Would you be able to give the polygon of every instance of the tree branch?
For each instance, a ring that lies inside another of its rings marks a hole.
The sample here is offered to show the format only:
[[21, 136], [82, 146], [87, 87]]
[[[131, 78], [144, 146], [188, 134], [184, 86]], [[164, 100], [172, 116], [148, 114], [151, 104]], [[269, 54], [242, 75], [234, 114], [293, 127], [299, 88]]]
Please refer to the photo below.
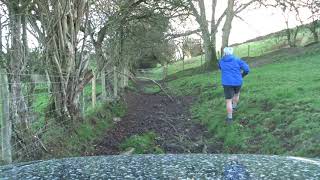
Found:
[[244, 10], [245, 9], [252, 4], [259, 1], [260, 0], [253, 0], [245, 4], [241, 4], [238, 8], [235, 9], [234, 13], [237, 14]]
[[186, 32], [177, 34], [168, 34], [164, 37], [167, 39], [167, 38], [170, 39], [168, 40], [177, 38], [187, 36], [198, 33], [199, 32], [201, 32], [201, 30], [199, 29], [195, 30], [187, 31]]

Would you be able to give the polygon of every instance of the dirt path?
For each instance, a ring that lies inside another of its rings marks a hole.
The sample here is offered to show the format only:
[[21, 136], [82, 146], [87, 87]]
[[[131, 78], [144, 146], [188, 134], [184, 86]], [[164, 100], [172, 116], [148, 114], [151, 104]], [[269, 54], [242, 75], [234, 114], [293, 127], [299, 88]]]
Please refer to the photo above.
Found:
[[[192, 121], [190, 111], [189, 109], [191, 104], [195, 99], [192, 97], [176, 97], [174, 102], [170, 100], [167, 96], [146, 94], [134, 92], [127, 92], [126, 97], [126, 102], [128, 107], [128, 111], [126, 116], [122, 118], [120, 122], [116, 123], [114, 127], [107, 133], [103, 141], [96, 147], [96, 155], [118, 154], [120, 153], [119, 144], [125, 139], [136, 134], [140, 134], [151, 131], [155, 132], [159, 136], [156, 141], [156, 144], [160, 146], [166, 153], [202, 153], [204, 148], [203, 138], [209, 135], [205, 127]], [[144, 85], [144, 83], [139, 83], [140, 87]]]

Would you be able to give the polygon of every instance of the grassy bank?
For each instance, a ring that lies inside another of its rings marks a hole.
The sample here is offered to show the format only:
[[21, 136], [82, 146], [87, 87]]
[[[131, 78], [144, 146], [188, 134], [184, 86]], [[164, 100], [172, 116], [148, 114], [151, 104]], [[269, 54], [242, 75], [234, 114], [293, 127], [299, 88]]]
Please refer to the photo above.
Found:
[[267, 65], [257, 68], [253, 68], [251, 73], [245, 80], [238, 111], [235, 115], [235, 121], [231, 126], [227, 126], [224, 121], [226, 115], [223, 94], [223, 90], [220, 84], [220, 76], [219, 72], [214, 72], [198, 74], [178, 73], [173, 80], [168, 82], [169, 86], [177, 95], [191, 95], [199, 97], [199, 101], [193, 106], [192, 111], [194, 118], [206, 125], [213, 135], [210, 143], [223, 143], [219, 152], [226, 153], [248, 153], [271, 154], [280, 154], [313, 157], [320, 157], [320, 103], [318, 96], [320, 89], [320, 55], [316, 53], [308, 53], [307, 51], [305, 55], [288, 59], [284, 57], [277, 63]]
[[104, 138], [104, 134], [108, 128], [112, 128], [113, 124], [113, 117], [122, 117], [125, 113], [125, 107], [123, 103], [117, 102], [112, 102], [98, 105], [97, 107], [88, 111], [82, 122], [79, 122], [72, 127], [65, 127], [58, 126], [53, 123], [50, 127], [52, 130], [47, 131], [44, 135], [43, 140], [47, 147], [53, 153], [49, 154], [45, 154], [45, 158], [48, 159], [60, 157], [67, 157], [89, 155], [94, 152], [95, 148], [95, 143], [100, 142], [101, 138]]

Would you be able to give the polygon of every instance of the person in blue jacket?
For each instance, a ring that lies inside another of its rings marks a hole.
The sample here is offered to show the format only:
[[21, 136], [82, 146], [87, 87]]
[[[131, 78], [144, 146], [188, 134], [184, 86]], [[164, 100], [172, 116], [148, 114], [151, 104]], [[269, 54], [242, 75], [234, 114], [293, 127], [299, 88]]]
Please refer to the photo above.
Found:
[[249, 65], [239, 58], [233, 55], [233, 48], [229, 47], [225, 47], [223, 51], [224, 51], [224, 56], [220, 59], [218, 64], [221, 71], [221, 75], [222, 83], [224, 89], [224, 93], [226, 101], [227, 116], [226, 121], [229, 123], [233, 122], [232, 121], [232, 116], [233, 110], [236, 110], [240, 95], [240, 90], [242, 86], [243, 82], [243, 77], [247, 75], [250, 71]]

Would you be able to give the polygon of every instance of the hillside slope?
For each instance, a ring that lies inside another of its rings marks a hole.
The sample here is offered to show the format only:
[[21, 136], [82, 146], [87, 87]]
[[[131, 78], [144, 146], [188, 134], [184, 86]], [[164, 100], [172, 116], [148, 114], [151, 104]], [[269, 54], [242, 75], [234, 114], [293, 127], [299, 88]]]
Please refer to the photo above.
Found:
[[218, 148], [220, 153], [246, 153], [269, 154], [281, 154], [314, 157], [320, 157], [320, 103], [319, 99], [320, 85], [320, 45], [318, 44], [304, 49], [284, 49], [260, 57], [248, 59], [252, 67], [252, 72], [246, 77], [242, 92], [239, 106], [239, 110], [235, 115], [235, 121], [231, 126], [227, 126], [224, 121], [226, 115], [223, 94], [223, 90], [220, 84], [220, 72], [190, 74], [190, 70], [186, 73], [180, 72], [172, 75], [168, 82], [170, 89], [174, 90], [177, 95], [192, 95], [198, 97], [198, 102], [192, 106], [192, 111], [193, 117], [205, 125], [214, 135], [207, 143]]

